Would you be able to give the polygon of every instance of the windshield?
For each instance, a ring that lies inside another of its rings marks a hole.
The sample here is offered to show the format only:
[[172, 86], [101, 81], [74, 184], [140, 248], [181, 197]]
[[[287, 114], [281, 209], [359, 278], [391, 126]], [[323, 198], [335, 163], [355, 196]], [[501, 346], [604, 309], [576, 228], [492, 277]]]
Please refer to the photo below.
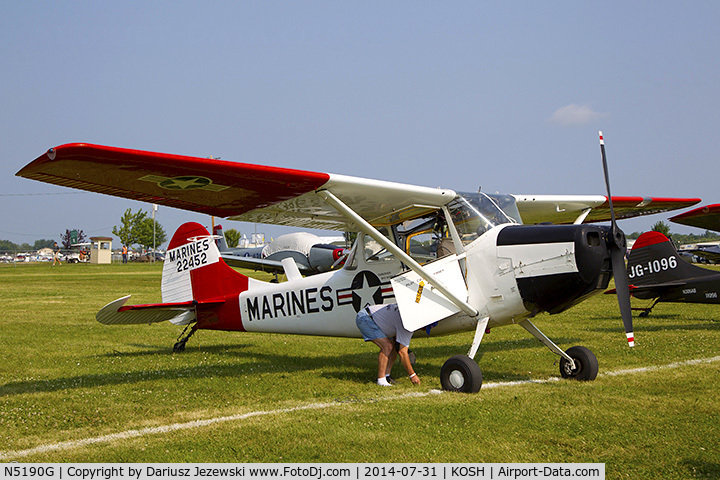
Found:
[[486, 231], [495, 226], [508, 223], [520, 223], [520, 216], [514, 199], [511, 195], [490, 194], [478, 193], [460, 193], [458, 197], [448, 205], [452, 220], [459, 234], [464, 245], [471, 243]]

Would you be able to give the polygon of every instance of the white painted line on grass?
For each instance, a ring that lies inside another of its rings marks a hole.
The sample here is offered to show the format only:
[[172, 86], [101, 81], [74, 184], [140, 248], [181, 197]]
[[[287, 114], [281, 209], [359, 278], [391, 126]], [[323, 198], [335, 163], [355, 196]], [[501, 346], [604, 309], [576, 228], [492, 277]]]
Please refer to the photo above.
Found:
[[[182, 430], [196, 429], [222, 423], [244, 420], [248, 418], [335, 407], [348, 403], [363, 401], [354, 397], [329, 402], [305, 404], [300, 406], [281, 409], [250, 412], [246, 413], [154, 427], [126, 431], [100, 436], [51, 444], [47, 444], [24, 450], [0, 452], [0, 462], [27, 456], [61, 450], [66, 450], [99, 443], [106, 443], [119, 440], [130, 439]], [[698, 359], [657, 366], [618, 370], [601, 374], [598, 376], [616, 376], [671, 369], [695, 365], [712, 363], [720, 361], [720, 356]], [[559, 381], [559, 377], [551, 377], [543, 380], [526, 380], [507, 382], [489, 382], [483, 384], [482, 389], [506, 387], [528, 384], [541, 384]], [[425, 392], [413, 392], [376, 399], [377, 402], [393, 401], [408, 398], [417, 398], [444, 393], [439, 390], [433, 389]]]

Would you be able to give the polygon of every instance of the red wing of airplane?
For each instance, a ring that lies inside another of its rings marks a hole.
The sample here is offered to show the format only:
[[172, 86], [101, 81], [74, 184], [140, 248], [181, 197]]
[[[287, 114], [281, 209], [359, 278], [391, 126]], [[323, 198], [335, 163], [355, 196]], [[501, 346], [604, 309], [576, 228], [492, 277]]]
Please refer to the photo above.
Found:
[[676, 223], [705, 229], [708, 230], [720, 232], [720, 204], [715, 204], [697, 208], [670, 218], [669, 220]]
[[[387, 225], [417, 217], [440, 208], [456, 196], [454, 190], [425, 187], [339, 175], [234, 162], [77, 143], [52, 148], [19, 171], [18, 176], [64, 186], [183, 209], [242, 221], [334, 230], [352, 230], [355, 226], [313, 192], [326, 189], [350, 206], [363, 218], [375, 226]], [[538, 196], [514, 195], [524, 223], [578, 223], [578, 216], [587, 222], [609, 220], [609, 206], [606, 195], [582, 195]], [[626, 218], [687, 207], [701, 201], [694, 198], [677, 198], [613, 197], [616, 218]]]
[[179, 208], [242, 221], [336, 230], [352, 229], [347, 220], [314, 193], [317, 189], [328, 190], [353, 206], [356, 212], [376, 225], [394, 223], [405, 216], [413, 217], [439, 208], [456, 196], [454, 191], [299, 170], [264, 166], [219, 160], [149, 152], [86, 144], [68, 144], [51, 149], [18, 172], [18, 176], [54, 184]]

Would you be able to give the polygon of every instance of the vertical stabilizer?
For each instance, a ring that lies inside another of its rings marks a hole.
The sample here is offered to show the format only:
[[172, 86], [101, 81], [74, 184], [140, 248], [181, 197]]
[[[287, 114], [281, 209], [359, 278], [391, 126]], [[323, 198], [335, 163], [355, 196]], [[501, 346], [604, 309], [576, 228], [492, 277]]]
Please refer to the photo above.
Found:
[[628, 257], [628, 263], [627, 267], [630, 284], [637, 286], [650, 285], [655, 285], [686, 280], [690, 278], [704, 276], [714, 272], [695, 266], [682, 259], [670, 240], [660, 232], [651, 231], [642, 234], [636, 241]]
[[195, 222], [189, 222], [182, 225], [175, 233], [168, 247], [163, 268], [162, 283], [162, 298], [164, 303], [183, 302], [195, 300], [199, 301], [224, 298], [230, 295], [236, 295], [248, 289], [248, 278], [229, 267], [220, 257], [218, 248], [213, 239], [205, 227]]
[[224, 252], [229, 250], [226, 239], [224, 233], [222, 225], [215, 225], [213, 234], [216, 236], [215, 241], [218, 248], [220, 252]]

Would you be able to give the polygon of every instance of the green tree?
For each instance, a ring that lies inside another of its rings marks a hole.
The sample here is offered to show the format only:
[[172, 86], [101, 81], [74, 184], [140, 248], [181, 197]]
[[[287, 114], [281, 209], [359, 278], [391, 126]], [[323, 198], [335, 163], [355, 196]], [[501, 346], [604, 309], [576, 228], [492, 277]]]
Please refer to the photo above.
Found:
[[129, 246], [140, 243], [138, 240], [138, 231], [139, 225], [147, 218], [147, 213], [140, 209], [136, 213], [132, 213], [132, 209], [128, 208], [121, 218], [121, 223], [120, 227], [116, 226], [113, 227], [112, 232], [115, 236], [119, 237], [122, 244]]
[[224, 232], [226, 241], [228, 246], [232, 248], [237, 247], [238, 244], [241, 237], [241, 233], [235, 229], [232, 228]]
[[[162, 226], [151, 218], [145, 217], [136, 226], [136, 243], [147, 249], [153, 247], [153, 244], [158, 247], [164, 243], [168, 239]], [[155, 225], [154, 238], [153, 235], [153, 222]], [[156, 242], [153, 243], [153, 237]]]
[[651, 230], [654, 231], [661, 233], [666, 236], [670, 237], [670, 226], [666, 223], [662, 221], [657, 221], [653, 226]]
[[0, 251], [17, 251], [18, 249], [18, 245], [10, 241], [6, 240], [0, 240]]
[[41, 249], [44, 248], [50, 248], [53, 246], [54, 242], [53, 240], [45, 239], [40, 239], [35, 241], [33, 247], [36, 251]]

